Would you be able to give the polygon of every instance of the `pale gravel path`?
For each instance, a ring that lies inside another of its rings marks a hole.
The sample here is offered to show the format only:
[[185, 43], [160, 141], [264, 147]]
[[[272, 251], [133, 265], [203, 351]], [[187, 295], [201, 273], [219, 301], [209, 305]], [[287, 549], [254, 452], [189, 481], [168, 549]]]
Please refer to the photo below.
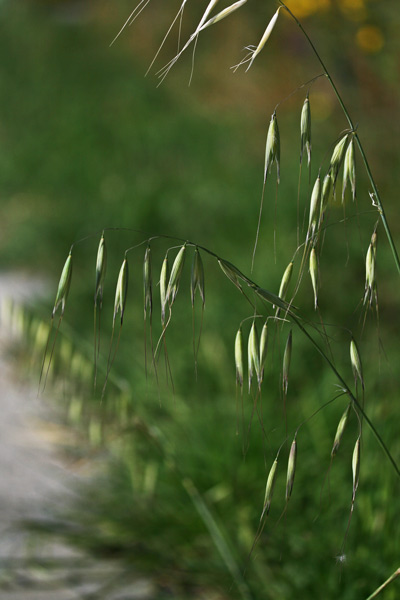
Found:
[[[13, 334], [5, 322], [0, 324], [0, 600], [149, 600], [157, 598], [155, 587], [149, 581], [127, 578], [121, 566], [112, 562], [96, 562], [61, 542], [44, 543], [20, 527], [20, 521], [32, 519], [49, 519], [48, 509], [50, 502], [66, 502], [74, 496], [78, 475], [69, 470], [59, 454], [46, 429], [37, 425], [44, 422], [49, 410], [44, 401], [37, 398], [36, 390], [30, 384], [22, 383], [23, 377], [19, 377], [17, 365], [13, 364], [7, 351]], [[44, 281], [19, 273], [0, 273], [0, 307], [7, 298], [21, 303], [28, 302], [32, 295], [40, 295], [47, 289]], [[38, 564], [41, 558], [54, 559], [59, 566], [45, 569]], [[101, 587], [121, 578], [121, 586], [113, 586], [109, 592], [101, 593]]]

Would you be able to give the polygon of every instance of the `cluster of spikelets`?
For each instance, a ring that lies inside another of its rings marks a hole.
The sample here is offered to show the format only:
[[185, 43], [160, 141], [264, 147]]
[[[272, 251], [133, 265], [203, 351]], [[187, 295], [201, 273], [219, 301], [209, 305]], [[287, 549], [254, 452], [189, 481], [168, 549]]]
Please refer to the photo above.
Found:
[[[284, 272], [277, 295], [259, 286], [231, 263], [207, 249], [187, 241], [179, 246], [171, 267], [168, 250], [163, 260], [158, 281], [162, 333], [153, 351], [153, 363], [156, 368], [157, 353], [171, 319], [173, 306], [177, 296], [188, 250], [193, 249], [190, 283], [190, 296], [193, 309], [197, 291], [201, 299], [203, 311], [205, 304], [205, 280], [203, 263], [200, 250], [215, 259], [224, 274], [247, 299], [246, 291], [250, 290], [262, 303], [268, 303], [274, 312], [263, 320], [260, 336], [257, 327], [260, 317], [257, 313], [255, 303], [250, 302], [254, 309], [247, 340], [247, 362], [245, 358], [244, 328], [242, 322], [235, 337], [234, 352], [237, 383], [243, 395], [246, 361], [249, 394], [254, 392], [256, 399], [261, 392], [267, 355], [269, 322], [290, 321], [304, 329], [299, 323], [301, 319], [293, 304], [307, 260], [313, 290], [314, 308], [319, 310], [318, 300], [319, 282], [319, 256], [326, 213], [336, 192], [337, 184], [342, 170], [341, 196], [344, 203], [346, 191], [350, 193], [354, 202], [356, 195], [356, 173], [355, 158], [356, 132], [352, 128], [342, 133], [334, 144], [328, 168], [323, 175], [320, 168], [311, 192], [308, 222], [298, 279], [294, 294], [287, 301], [297, 250]], [[350, 344], [350, 359], [356, 391], [354, 395], [340, 376], [342, 392], [348, 396], [349, 402], [339, 422], [331, 451], [331, 462], [336, 456], [351, 412], [355, 412], [359, 425], [359, 432], [354, 448], [352, 462], [353, 484], [351, 512], [352, 513], [359, 481], [363, 404], [358, 401], [360, 383], [364, 395], [364, 383], [362, 365], [356, 342], [352, 337]], [[263, 180], [264, 188], [274, 164], [276, 168], [276, 182], [280, 183], [281, 144], [276, 108], [270, 119], [266, 138]], [[212, 0], [209, 4], [193, 34], [179, 52], [159, 73], [162, 80], [189, 45], [196, 42], [201, 32], [225, 18], [244, 5], [246, 0], [236, 2], [215, 15], [210, 16], [218, 1]], [[364, 304], [377, 307], [376, 264], [377, 237], [375, 228], [366, 254]], [[126, 307], [129, 281], [128, 250], [125, 254], [118, 276], [115, 294], [112, 329], [113, 335], [117, 317], [121, 329]], [[143, 263], [144, 320], [151, 325], [154, 306], [154, 292], [151, 250], [151, 240], [147, 240]], [[300, 170], [304, 157], [311, 173], [312, 148], [310, 99], [308, 93], [302, 105], [300, 123]], [[95, 314], [102, 306], [107, 257], [104, 232], [101, 237], [97, 253], [94, 300]], [[71, 282], [72, 266], [72, 247], [61, 275], [52, 315], [53, 320], [60, 307], [59, 326], [62, 319]], [[261, 529], [270, 510], [282, 449], [286, 443], [286, 438], [278, 451], [268, 474], [260, 525]], [[296, 431], [288, 454], [284, 511], [293, 492], [297, 458], [297, 438], [301, 424]], [[283, 4], [272, 17], [258, 45], [249, 48], [249, 53], [234, 69], [246, 63], [248, 70], [269, 39]], [[284, 348], [282, 367], [282, 396], [287, 397], [293, 343], [293, 337], [291, 329]], [[187, 0], [183, 1], [173, 24], [182, 14]], [[138, 6], [129, 18], [130, 23], [137, 15]], [[140, 11], [145, 7], [144, 0], [139, 5]], [[108, 371], [113, 364], [109, 357]]]

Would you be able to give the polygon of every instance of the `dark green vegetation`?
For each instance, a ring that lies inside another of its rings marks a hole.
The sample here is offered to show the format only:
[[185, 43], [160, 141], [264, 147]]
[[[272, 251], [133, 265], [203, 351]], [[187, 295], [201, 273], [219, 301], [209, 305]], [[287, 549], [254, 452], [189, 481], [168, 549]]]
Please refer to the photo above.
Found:
[[[55, 357], [66, 416], [83, 435], [82, 449], [106, 450], [103, 474], [69, 518], [79, 524], [73, 539], [99, 555], [116, 556], [150, 574], [181, 598], [218, 590], [221, 598], [242, 596], [256, 598], [364, 598], [395, 570], [399, 553], [398, 516], [398, 478], [367, 427], [363, 431], [360, 484], [345, 550], [346, 563], [335, 565], [346, 530], [352, 495], [351, 457], [358, 432], [356, 419], [352, 416], [329, 475], [330, 453], [336, 428], [348, 400], [340, 397], [299, 430], [296, 476], [287, 515], [277, 524], [284, 506], [287, 455], [295, 428], [337, 394], [335, 378], [300, 332], [294, 327], [287, 405], [289, 444], [282, 449], [274, 498], [266, 526], [250, 561], [246, 563], [261, 515], [267, 473], [286, 434], [281, 387], [281, 363], [289, 326], [271, 335], [262, 400], [264, 435], [257, 414], [248, 433], [254, 398], [243, 394], [244, 414], [235, 397], [233, 346], [240, 320], [252, 316], [252, 308], [222, 274], [215, 262], [203, 255], [207, 298], [196, 380], [193, 359], [188, 256], [167, 339], [175, 393], [165, 381], [164, 357], [161, 353], [156, 383], [148, 354], [146, 380], [143, 337], [142, 267], [145, 245], [129, 254], [130, 275], [128, 300], [120, 344], [104, 402], [94, 395], [87, 376], [77, 375], [66, 358]], [[3, 209], [1, 266], [27, 266], [58, 277], [72, 242], [96, 231], [100, 233], [74, 249], [74, 274], [58, 351], [68, 357], [70, 340], [92, 361], [92, 300], [97, 246], [102, 227], [129, 227], [146, 233], [106, 232], [109, 259], [104, 302], [101, 367], [106, 362], [116, 281], [124, 250], [156, 234], [174, 235], [206, 246], [250, 274], [251, 255], [259, 209], [266, 130], [275, 105], [298, 85], [320, 73], [291, 23], [283, 21], [251, 72], [227, 76], [223, 69], [237, 61], [240, 46], [254, 40], [260, 31], [232, 47], [232, 33], [228, 36], [230, 55], [223, 54], [212, 32], [199, 46], [195, 78], [188, 92], [189, 55], [185, 56], [162, 88], [156, 89], [154, 79], [144, 79], [145, 65], [133, 59], [140, 42], [129, 49], [129, 36], [144, 36], [153, 16], [110, 49], [107, 44], [131, 7], [119, 2], [113, 25], [105, 25], [100, 13], [76, 24], [58, 20], [45, 3], [29, 8], [5, 3], [1, 9], [1, 149], [0, 174]], [[399, 284], [383, 232], [378, 228], [378, 281], [380, 324], [371, 310], [362, 333], [365, 256], [378, 215], [372, 209], [360, 161], [357, 156], [357, 205], [347, 200], [345, 216], [339, 201], [331, 209], [320, 263], [321, 283], [319, 303], [334, 355], [336, 365], [348, 383], [352, 378], [349, 353], [350, 328], [359, 341], [366, 383], [365, 408], [398, 463], [400, 454], [398, 427], [398, 321]], [[387, 5], [381, 17], [388, 38], [388, 54], [365, 59], [357, 49], [333, 63], [366, 147], [396, 237], [396, 207], [389, 204], [398, 189], [397, 158], [390, 140], [399, 95], [392, 82], [394, 53]], [[296, 250], [299, 123], [305, 89], [278, 109], [282, 159], [276, 218], [276, 263], [273, 242], [275, 202], [274, 170], [269, 179], [253, 279], [276, 294], [282, 273]], [[312, 184], [321, 163], [325, 173], [334, 143], [346, 125], [323, 80], [312, 87], [309, 98], [314, 111]], [[328, 33], [340, 18], [334, 14], [320, 18], [327, 36], [318, 31], [318, 14], [313, 24], [317, 46], [331, 61], [335, 42]], [[306, 318], [318, 322], [307, 270], [296, 304]], [[166, 249], [175, 243], [160, 239], [152, 243], [154, 284]], [[309, 190], [306, 170], [303, 166], [300, 216], [308, 218]], [[343, 39], [351, 44], [353, 24], [343, 21]], [[158, 306], [153, 317], [155, 335], [160, 333]], [[301, 64], [296, 63], [290, 48], [300, 48]], [[397, 598], [396, 582], [384, 598]], [[200, 302], [197, 298], [196, 327], [200, 322]], [[248, 32], [257, 26], [248, 18]], [[250, 321], [243, 326], [247, 340]], [[98, 376], [100, 390], [105, 371]]]

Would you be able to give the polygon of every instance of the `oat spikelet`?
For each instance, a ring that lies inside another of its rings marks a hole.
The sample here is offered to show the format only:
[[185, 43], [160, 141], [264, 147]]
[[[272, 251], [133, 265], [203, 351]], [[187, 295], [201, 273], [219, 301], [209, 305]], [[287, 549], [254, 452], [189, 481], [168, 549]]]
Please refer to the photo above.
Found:
[[337, 428], [331, 453], [332, 458], [336, 455], [340, 445], [342, 437], [350, 415], [351, 407], [351, 403], [349, 403], [340, 420]]
[[321, 202], [320, 221], [321, 221], [330, 201], [332, 193], [332, 179], [330, 174], [328, 173], [324, 178], [322, 186]]
[[342, 194], [342, 202], [344, 201], [345, 191], [348, 183], [351, 188], [352, 198], [354, 202], [356, 193], [356, 175], [355, 166], [354, 143], [354, 136], [352, 136], [348, 145], [345, 156], [344, 163], [343, 179]]
[[185, 259], [186, 245], [183, 245], [177, 254], [172, 266], [170, 278], [168, 284], [166, 295], [166, 298], [171, 307], [174, 302], [179, 288], [180, 280]]
[[268, 515], [270, 510], [276, 478], [277, 473], [278, 459], [276, 458], [273, 463], [268, 475], [266, 486], [264, 502], [263, 511], [261, 516], [261, 520], [265, 515]]
[[168, 256], [166, 255], [163, 261], [162, 267], [160, 275], [160, 290], [161, 312], [161, 320], [163, 327], [165, 323], [165, 316], [167, 301], [167, 293], [168, 283], [170, 275]]
[[63, 316], [66, 302], [69, 292], [72, 274], [72, 255], [71, 251], [70, 251], [63, 268], [59, 282], [58, 288], [54, 305], [52, 313], [53, 318], [59, 307], [61, 304], [61, 317]]
[[304, 150], [306, 151], [307, 155], [308, 166], [310, 166], [311, 160], [311, 115], [310, 104], [308, 94], [304, 101], [301, 114], [301, 139], [300, 160], [300, 164], [302, 164]]
[[286, 502], [288, 502], [291, 496], [294, 482], [296, 466], [297, 452], [297, 448], [296, 435], [291, 446], [289, 455], [288, 464], [287, 474], [286, 493]]
[[310, 253], [309, 266], [309, 270], [313, 289], [314, 295], [314, 307], [316, 311], [318, 305], [317, 303], [318, 293], [318, 263], [315, 248], [312, 248]]
[[309, 215], [309, 225], [307, 235], [307, 241], [313, 238], [316, 231], [319, 219], [320, 210], [321, 206], [321, 180], [319, 174], [314, 185], [311, 197]]
[[365, 285], [364, 304], [368, 301], [369, 305], [371, 305], [373, 300], [374, 294], [376, 294], [376, 277], [375, 273], [376, 259], [376, 244], [377, 236], [375, 231], [372, 236], [370, 245], [369, 245], [366, 257], [366, 278]]
[[336, 145], [333, 152], [330, 163], [330, 169], [332, 180], [333, 185], [333, 189], [335, 190], [338, 173], [340, 168], [343, 161], [346, 145], [348, 139], [348, 135], [344, 135]]
[[260, 347], [259, 351], [261, 375], [263, 375], [263, 369], [265, 362], [267, 354], [268, 344], [268, 325], [266, 320], [263, 326], [261, 335], [260, 340]]
[[107, 254], [104, 236], [102, 234], [99, 244], [98, 248], [96, 264], [96, 268], [95, 289], [94, 302], [96, 306], [99, 304], [101, 308], [102, 302], [105, 276], [106, 272], [107, 258]]
[[198, 29], [198, 33], [199, 32], [212, 25], [220, 21], [228, 16], [233, 12], [240, 8], [244, 4], [248, 1], [246, 0], [238, 0], [238, 1], [229, 6], [218, 13], [218, 14], [211, 18], [206, 22]]
[[277, 182], [280, 183], [280, 137], [277, 119], [275, 111], [271, 117], [267, 135], [265, 156], [264, 177], [264, 182], [265, 184], [268, 175], [271, 171], [272, 165], [275, 161], [277, 169]]
[[257, 377], [258, 383], [260, 383], [261, 375], [260, 361], [259, 352], [259, 342], [258, 335], [256, 327], [255, 322], [253, 321], [248, 340], [248, 365], [249, 387], [249, 391], [250, 391], [253, 373], [254, 371]]
[[282, 379], [283, 383], [283, 391], [286, 397], [287, 394], [289, 373], [291, 360], [292, 350], [292, 331], [291, 329], [286, 343], [283, 360], [283, 375]]
[[355, 497], [356, 491], [358, 487], [359, 480], [360, 466], [360, 437], [358, 437], [354, 448], [352, 460], [352, 464], [353, 486], [353, 500]]
[[145, 253], [143, 265], [143, 279], [144, 301], [144, 319], [146, 319], [148, 312], [151, 322], [153, 304], [152, 289], [152, 274], [151, 255], [151, 251], [150, 246], [147, 246]]
[[281, 7], [279, 7], [273, 16], [268, 24], [266, 29], [259, 43], [251, 55], [249, 64], [246, 70], [247, 72], [252, 65], [255, 59], [264, 47], [268, 40], [276, 24], [278, 18], [279, 12]]
[[194, 305], [196, 291], [198, 288], [204, 307], [205, 301], [205, 288], [204, 269], [203, 264], [200, 253], [197, 247], [196, 247], [193, 258], [191, 274], [191, 296], [192, 308]]
[[244, 369], [243, 348], [243, 339], [241, 326], [237, 332], [235, 339], [235, 358], [236, 376], [236, 380], [240, 387], [243, 392]]
[[361, 360], [357, 345], [353, 337], [350, 344], [350, 354], [351, 362], [354, 378], [356, 383], [358, 378], [360, 380], [363, 390], [364, 388], [363, 369]]
[[125, 257], [120, 270], [117, 283], [115, 297], [114, 307], [113, 322], [113, 327], [114, 325], [116, 316], [119, 311], [121, 314], [121, 324], [122, 326], [126, 302], [128, 287], [128, 279], [129, 275], [128, 270], [128, 263], [126, 257]]
[[285, 300], [288, 288], [291, 278], [293, 270], [293, 261], [291, 261], [286, 268], [282, 277], [279, 290], [278, 296], [283, 300]]

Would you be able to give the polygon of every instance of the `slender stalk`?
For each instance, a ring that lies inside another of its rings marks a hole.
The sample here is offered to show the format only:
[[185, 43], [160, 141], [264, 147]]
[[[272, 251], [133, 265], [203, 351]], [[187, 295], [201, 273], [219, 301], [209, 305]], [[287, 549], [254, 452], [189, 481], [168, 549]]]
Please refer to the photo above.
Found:
[[380, 593], [384, 589], [399, 576], [400, 576], [400, 568], [398, 568], [388, 579], [371, 594], [366, 600], [372, 600], [377, 597]]
[[[385, 213], [381, 198], [371, 171], [362, 145], [358, 134], [355, 132], [354, 136], [364, 164], [373, 192], [373, 198], [375, 202], [383, 224], [397, 269], [400, 276], [400, 260], [390, 229]], [[311, 47], [314, 54], [321, 65], [328, 80], [334, 92], [344, 114], [349, 124], [351, 130], [355, 130], [354, 124], [339, 92], [329, 72], [315, 46], [302, 25], [295, 15], [291, 11], [282, 0], [278, 0], [284, 9], [289, 13], [300, 29]]]

